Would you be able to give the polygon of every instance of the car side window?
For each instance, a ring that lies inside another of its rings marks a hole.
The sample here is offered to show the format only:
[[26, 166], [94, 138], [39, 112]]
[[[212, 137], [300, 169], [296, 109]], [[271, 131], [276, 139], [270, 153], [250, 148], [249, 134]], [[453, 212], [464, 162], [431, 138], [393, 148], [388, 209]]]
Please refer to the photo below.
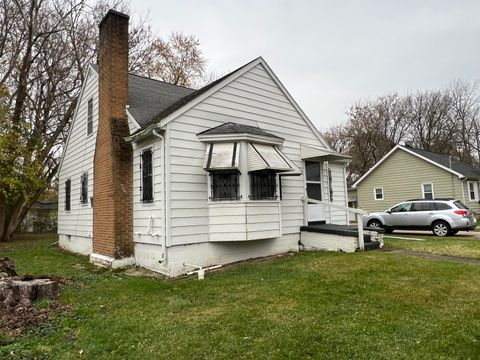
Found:
[[402, 203], [392, 208], [391, 211], [393, 213], [404, 212], [411, 211], [411, 209], [412, 203]]
[[413, 203], [412, 210], [413, 211], [430, 211], [434, 210], [434, 203], [430, 202], [420, 202], [416, 203]]
[[434, 203], [436, 211], [437, 210], [449, 210], [453, 208], [449, 205], [445, 203]]

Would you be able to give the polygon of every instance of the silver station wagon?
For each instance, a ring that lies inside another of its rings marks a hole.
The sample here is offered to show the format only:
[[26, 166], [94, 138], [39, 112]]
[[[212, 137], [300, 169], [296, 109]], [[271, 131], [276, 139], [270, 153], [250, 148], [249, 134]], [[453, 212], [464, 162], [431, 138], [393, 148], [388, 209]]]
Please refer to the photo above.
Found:
[[430, 229], [435, 236], [442, 236], [453, 235], [462, 230], [466, 231], [475, 229], [477, 224], [476, 219], [472, 211], [465, 205], [461, 201], [452, 199], [436, 199], [432, 200], [418, 199], [414, 199], [397, 204], [384, 212], [379, 212], [369, 213], [364, 219], [364, 226], [374, 228], [383, 228], [388, 233], [397, 229], [420, 230]]

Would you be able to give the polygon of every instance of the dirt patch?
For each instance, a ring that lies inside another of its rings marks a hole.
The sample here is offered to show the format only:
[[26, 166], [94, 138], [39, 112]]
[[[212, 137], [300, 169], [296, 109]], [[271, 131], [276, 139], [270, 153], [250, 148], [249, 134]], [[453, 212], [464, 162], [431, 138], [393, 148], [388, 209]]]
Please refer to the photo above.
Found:
[[480, 259], [476, 259], [444, 255], [427, 253], [414, 251], [389, 248], [384, 247], [380, 251], [401, 255], [408, 256], [414, 256], [429, 259], [433, 259], [464, 263], [480, 263]]
[[61, 314], [67, 314], [70, 310], [70, 306], [62, 305], [55, 301], [51, 301], [46, 308], [39, 308], [33, 305], [31, 306], [24, 306], [20, 305], [12, 307], [0, 307], [0, 335], [7, 336], [3, 340], [3, 344], [2, 343], [2, 339], [0, 336], [0, 346], [5, 344], [13, 341], [13, 338], [19, 336], [24, 331], [52, 319], [54, 315]]

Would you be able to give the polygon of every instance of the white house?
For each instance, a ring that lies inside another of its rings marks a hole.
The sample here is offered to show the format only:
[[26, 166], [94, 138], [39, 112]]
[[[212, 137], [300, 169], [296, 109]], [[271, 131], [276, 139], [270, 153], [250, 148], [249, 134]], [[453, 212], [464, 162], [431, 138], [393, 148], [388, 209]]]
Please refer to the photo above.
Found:
[[[298, 250], [301, 239], [301, 227], [313, 222], [346, 225], [348, 220], [345, 168], [349, 158], [333, 151], [263, 59], [259, 57], [200, 90], [195, 90], [129, 74], [127, 70], [128, 58], [128, 16], [110, 10], [100, 25], [100, 44], [99, 65], [90, 67], [79, 98], [59, 174], [59, 219], [58, 230], [61, 247], [74, 252], [89, 255], [94, 263], [115, 267], [133, 263], [172, 276], [191, 270], [190, 265], [203, 267]], [[305, 198], [315, 199], [322, 202], [306, 205]]]

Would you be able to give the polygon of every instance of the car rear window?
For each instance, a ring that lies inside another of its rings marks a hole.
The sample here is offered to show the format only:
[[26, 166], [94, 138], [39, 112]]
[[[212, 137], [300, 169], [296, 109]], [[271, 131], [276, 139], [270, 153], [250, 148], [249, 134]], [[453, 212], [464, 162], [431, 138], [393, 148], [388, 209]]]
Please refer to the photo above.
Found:
[[469, 208], [460, 201], [456, 200], [458, 201], [454, 201], [454, 205], [458, 208], [460, 209], [464, 209], [468, 210]]
[[416, 202], [418, 203], [413, 203], [412, 207], [412, 211], [429, 211], [434, 210], [434, 204], [431, 202]]
[[434, 203], [436, 211], [437, 210], [448, 210], [453, 208], [449, 205], [445, 203], [444, 203], [436, 202], [438, 203]]

